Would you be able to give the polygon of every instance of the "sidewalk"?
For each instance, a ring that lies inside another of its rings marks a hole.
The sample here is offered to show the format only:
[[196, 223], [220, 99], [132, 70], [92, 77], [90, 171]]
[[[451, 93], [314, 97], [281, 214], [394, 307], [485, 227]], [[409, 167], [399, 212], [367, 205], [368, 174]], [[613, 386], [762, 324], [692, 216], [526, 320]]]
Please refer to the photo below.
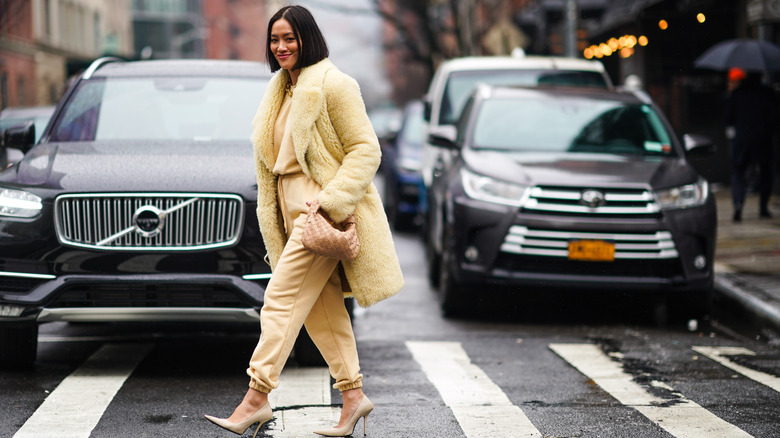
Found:
[[743, 212], [742, 223], [732, 223], [733, 211], [729, 186], [714, 187], [718, 210], [718, 226], [715, 262], [715, 295], [720, 294], [736, 302], [750, 315], [780, 333], [780, 197], [774, 195], [770, 202], [771, 219], [758, 219], [758, 194], [749, 194]]

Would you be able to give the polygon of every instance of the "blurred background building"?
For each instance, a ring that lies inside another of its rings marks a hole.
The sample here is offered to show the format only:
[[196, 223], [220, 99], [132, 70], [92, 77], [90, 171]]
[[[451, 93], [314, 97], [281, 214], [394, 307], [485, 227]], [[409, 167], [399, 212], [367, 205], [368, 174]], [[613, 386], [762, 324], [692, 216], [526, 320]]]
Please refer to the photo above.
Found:
[[129, 56], [133, 53], [131, 16], [128, 0], [1, 0], [0, 6], [0, 100], [2, 107], [39, 105], [56, 102], [64, 90], [74, 62], [86, 62], [106, 53]]

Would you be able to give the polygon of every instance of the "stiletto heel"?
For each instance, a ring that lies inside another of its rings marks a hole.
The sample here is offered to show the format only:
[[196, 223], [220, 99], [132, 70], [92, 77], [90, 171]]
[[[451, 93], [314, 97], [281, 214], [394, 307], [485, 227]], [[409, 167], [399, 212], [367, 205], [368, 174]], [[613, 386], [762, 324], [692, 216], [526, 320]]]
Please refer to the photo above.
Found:
[[330, 437], [341, 437], [350, 436], [354, 433], [354, 429], [359, 419], [363, 417], [364, 425], [364, 436], [367, 436], [367, 416], [370, 414], [374, 407], [371, 401], [364, 394], [358, 407], [348, 423], [344, 426], [340, 428], [333, 427], [332, 429], [313, 431], [317, 434]]
[[204, 415], [206, 419], [223, 428], [237, 434], [241, 435], [251, 426], [256, 423], [260, 423], [259, 424], [253, 436], [255, 438], [263, 424], [273, 419], [273, 413], [269, 403], [266, 403], [262, 408], [241, 422], [230, 422], [226, 419], [214, 417], [209, 415]]

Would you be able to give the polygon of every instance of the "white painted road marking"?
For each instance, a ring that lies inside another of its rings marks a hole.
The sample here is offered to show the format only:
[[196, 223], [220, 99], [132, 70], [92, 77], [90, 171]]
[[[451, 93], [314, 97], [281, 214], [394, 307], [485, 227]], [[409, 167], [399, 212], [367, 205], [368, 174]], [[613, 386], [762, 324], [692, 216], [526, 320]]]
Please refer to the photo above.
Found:
[[439, 392], [444, 402], [452, 411], [466, 436], [470, 438], [490, 437], [542, 437], [541, 433], [537, 430], [519, 407], [513, 404], [499, 387], [477, 366], [472, 364], [468, 356], [459, 343], [453, 342], [406, 342], [407, 347], [426, 375]]
[[136, 367], [151, 350], [153, 346], [146, 344], [106, 344], [97, 351], [83, 364], [61, 382], [14, 436], [14, 438], [36, 438], [51, 437], [88, 438], [113, 398]]
[[269, 394], [269, 400], [274, 410], [275, 421], [268, 426], [268, 433], [274, 437], [294, 437], [311, 436], [314, 430], [326, 428], [339, 422], [340, 408], [331, 407], [331, 393], [330, 376], [327, 368], [319, 367], [317, 368], [302, 368], [285, 370], [280, 377], [280, 386]]
[[757, 382], [765, 385], [780, 393], [780, 378], [769, 374], [751, 369], [738, 364], [724, 356], [743, 355], [756, 355], [753, 351], [740, 347], [717, 347], [695, 346], [691, 348], [697, 352]]
[[[624, 405], [634, 408], [657, 425], [678, 438], [724, 438], [751, 437], [746, 432], [714, 415], [699, 405], [676, 392], [673, 397], [665, 399], [652, 395], [633, 380], [632, 376], [624, 371], [620, 365], [604, 354], [598, 346], [591, 344], [549, 344], [552, 350]], [[661, 382], [652, 382], [653, 386], [672, 391], [676, 390]]]

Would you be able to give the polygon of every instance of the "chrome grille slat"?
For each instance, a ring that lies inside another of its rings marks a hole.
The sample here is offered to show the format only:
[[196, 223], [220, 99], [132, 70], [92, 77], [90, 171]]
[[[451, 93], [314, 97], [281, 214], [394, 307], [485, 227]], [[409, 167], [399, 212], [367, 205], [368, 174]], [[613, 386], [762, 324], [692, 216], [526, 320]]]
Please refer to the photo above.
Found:
[[[55, 202], [55, 225], [58, 237], [63, 244], [79, 247], [106, 250], [151, 251], [162, 250], [196, 250], [230, 246], [239, 239], [243, 221], [244, 204], [242, 198], [236, 195], [190, 193], [178, 194], [140, 194], [109, 193], [101, 194], [62, 195]], [[133, 216], [140, 207], [153, 207], [162, 212], [168, 212], [159, 233], [150, 237], [145, 237], [134, 230], [112, 240], [112, 236], [133, 227]]]
[[602, 240], [614, 243], [615, 247], [615, 259], [671, 259], [679, 256], [671, 233], [667, 231], [659, 231], [652, 233], [605, 233], [572, 231], [540, 230], [517, 225], [511, 227], [501, 246], [501, 251], [506, 253], [555, 257], [568, 257], [568, 245], [571, 240]]
[[[648, 189], [640, 188], [628, 189], [624, 188], [560, 187], [536, 186], [531, 189], [529, 197], [523, 207], [524, 211], [531, 212], [595, 216], [608, 216], [645, 217], [659, 215], [660, 207], [656, 201], [653, 193]], [[604, 205], [593, 207], [582, 204], [580, 200], [583, 192], [588, 190], [597, 190], [604, 195]]]

